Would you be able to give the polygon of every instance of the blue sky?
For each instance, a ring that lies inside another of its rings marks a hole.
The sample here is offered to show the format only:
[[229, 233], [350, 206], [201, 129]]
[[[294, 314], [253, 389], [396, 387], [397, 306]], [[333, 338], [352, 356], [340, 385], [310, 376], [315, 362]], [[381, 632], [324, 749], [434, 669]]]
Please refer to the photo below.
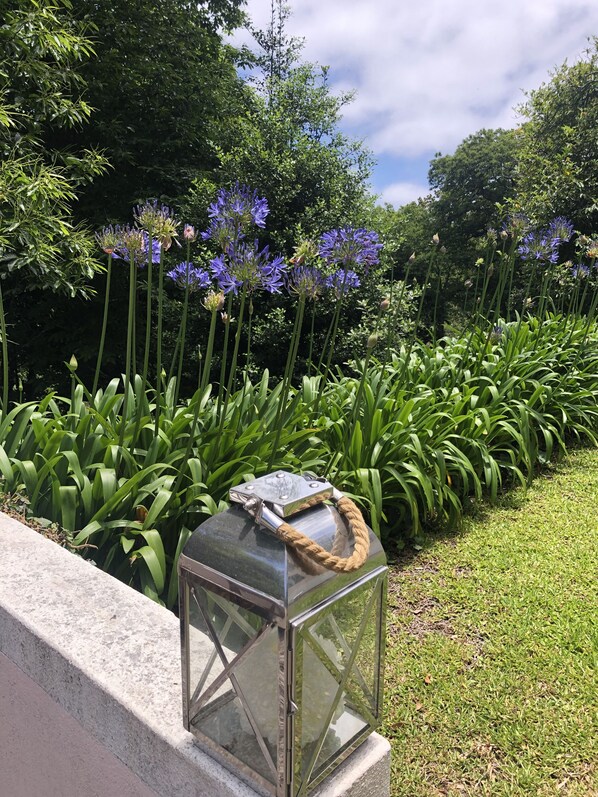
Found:
[[[346, 108], [341, 127], [347, 133], [366, 142], [377, 160], [371, 184], [381, 200], [398, 206], [427, 193], [427, 172], [429, 162], [436, 152], [449, 153], [468, 135], [482, 128], [516, 127], [523, 119], [512, 109], [524, 100], [524, 92], [538, 87], [549, 78], [549, 72], [566, 60], [572, 64], [582, 55], [592, 35], [598, 35], [598, 2], [592, 0], [371, 0], [293, 0], [288, 34], [304, 37], [303, 59], [330, 67], [329, 80], [333, 92], [356, 90], [356, 99]], [[270, 16], [270, 0], [248, 0], [245, 8], [257, 28], [266, 27]]]

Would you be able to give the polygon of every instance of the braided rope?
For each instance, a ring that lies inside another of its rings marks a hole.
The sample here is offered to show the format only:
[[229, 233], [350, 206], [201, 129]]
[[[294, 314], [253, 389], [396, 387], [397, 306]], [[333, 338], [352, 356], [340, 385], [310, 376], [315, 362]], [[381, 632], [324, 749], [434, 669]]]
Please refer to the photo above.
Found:
[[370, 544], [369, 531], [364, 521], [361, 511], [353, 501], [345, 496], [341, 496], [336, 503], [338, 511], [347, 521], [354, 538], [354, 549], [350, 557], [341, 557], [334, 555], [286, 522], [281, 524], [276, 533], [281, 540], [307, 557], [328, 569], [338, 572], [351, 572], [358, 569], [367, 560]]

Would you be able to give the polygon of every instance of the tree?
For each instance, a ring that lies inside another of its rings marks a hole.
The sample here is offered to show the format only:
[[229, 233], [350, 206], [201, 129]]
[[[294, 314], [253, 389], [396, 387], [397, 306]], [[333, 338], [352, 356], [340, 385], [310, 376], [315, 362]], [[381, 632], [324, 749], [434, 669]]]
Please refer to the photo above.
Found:
[[[86, 295], [88, 284], [98, 266], [94, 256], [94, 239], [88, 230], [72, 223], [72, 206], [79, 190], [104, 168], [103, 158], [93, 151], [63, 153], [48, 143], [57, 130], [76, 127], [88, 119], [91, 110], [81, 95], [85, 86], [80, 74], [80, 64], [94, 54], [84, 26], [72, 19], [70, 0], [31, 0], [27, 2], [4, 0], [0, 40], [0, 211], [0, 336], [2, 348], [2, 406], [7, 409], [9, 382], [9, 329], [11, 340], [31, 341], [32, 331], [27, 322], [29, 307], [38, 306], [31, 293], [48, 289], [71, 296]], [[12, 355], [23, 350], [13, 344]], [[13, 370], [16, 374], [16, 357], [12, 356]]]
[[483, 235], [488, 228], [497, 224], [500, 219], [498, 204], [502, 204], [514, 195], [518, 145], [518, 140], [514, 131], [498, 129], [494, 130], [483, 129], [467, 137], [456, 149], [452, 155], [437, 154], [431, 162], [428, 177], [435, 198], [434, 209], [438, 231], [447, 246], [465, 247], [469, 239]]
[[61, 131], [58, 146], [93, 147], [104, 150], [113, 168], [104, 178], [97, 181], [85, 192], [78, 213], [98, 225], [128, 218], [132, 205], [149, 197], [159, 197], [171, 201], [184, 194], [197, 174], [217, 166], [217, 151], [234, 133], [234, 123], [243, 89], [235, 70], [232, 48], [223, 46], [218, 30], [222, 25], [229, 30], [242, 20], [239, 10], [242, 0], [208, 0], [202, 4], [181, 0], [158, 3], [152, 0], [77, 0], [76, 9], [77, 18], [92, 28], [97, 57], [86, 62], [81, 73], [88, 86], [86, 97], [88, 104], [94, 108], [94, 125], [72, 132]]
[[550, 81], [528, 94], [528, 100], [519, 109], [522, 115], [528, 119], [518, 131], [521, 147], [518, 166], [516, 209], [526, 212], [535, 223], [543, 225], [559, 214], [569, 217], [581, 232], [594, 233], [598, 225], [598, 92], [598, 38], [594, 36], [584, 58], [571, 66], [564, 64], [553, 73]]
[[447, 320], [452, 320], [462, 311], [464, 283], [468, 280], [475, 262], [481, 254], [480, 249], [486, 250], [488, 230], [499, 228], [505, 213], [505, 203], [514, 196], [519, 141], [514, 131], [482, 129], [464, 139], [452, 155], [438, 155], [431, 161], [428, 178], [433, 191], [430, 208], [432, 221], [441, 243], [436, 284], [440, 297], [436, 310], [438, 334], [442, 334], [442, 324]]
[[370, 203], [367, 183], [371, 167], [371, 157], [361, 144], [346, 137], [338, 129], [342, 109], [351, 99], [351, 95], [332, 96], [327, 80], [328, 68], [301, 62], [301, 40], [287, 37], [284, 29], [290, 10], [281, 0], [273, 0], [271, 22], [266, 32], [253, 31], [260, 49], [256, 55], [244, 50], [242, 57], [252, 69], [247, 85], [244, 114], [237, 119], [234, 143], [220, 147], [220, 164], [207, 181], [196, 180], [188, 203], [199, 216], [215, 186], [239, 180], [255, 188], [268, 198], [270, 209], [268, 227], [277, 246], [291, 251], [299, 227], [304, 234], [315, 235], [334, 226], [359, 223]]

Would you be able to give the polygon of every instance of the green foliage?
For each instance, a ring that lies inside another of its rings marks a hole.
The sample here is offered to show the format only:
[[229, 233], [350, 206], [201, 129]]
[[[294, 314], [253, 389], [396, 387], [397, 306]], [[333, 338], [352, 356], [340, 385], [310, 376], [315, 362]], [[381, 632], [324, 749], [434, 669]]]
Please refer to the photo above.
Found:
[[500, 218], [496, 204], [503, 203], [514, 194], [518, 147], [518, 138], [512, 130], [491, 130], [483, 129], [463, 140], [452, 155], [438, 155], [431, 161], [428, 177], [432, 189], [435, 193], [434, 214], [438, 230], [446, 247], [455, 246], [455, 255], [466, 248], [469, 239], [483, 235], [489, 227], [496, 226]]
[[0, 166], [0, 263], [4, 273], [20, 272], [17, 281], [9, 284], [9, 289], [49, 288], [73, 294], [89, 280], [97, 266], [92, 255], [93, 239], [84, 229], [72, 226], [70, 210], [78, 188], [104, 170], [104, 159], [95, 152], [88, 151], [79, 156], [61, 153], [47, 144], [53, 130], [75, 127], [88, 119], [91, 110], [82, 96], [85, 86], [80, 74], [81, 63], [94, 53], [83, 26], [72, 21], [69, 0], [35, 0], [27, 4], [8, 1], [0, 31], [0, 148], [3, 157]]
[[97, 546], [89, 551], [99, 565], [171, 606], [176, 599], [176, 558], [190, 531], [205, 517], [223, 509], [229, 487], [277, 467], [326, 472], [331, 481], [361, 502], [374, 529], [386, 539], [407, 534], [419, 538], [428, 524], [458, 523], [466, 498], [495, 497], [510, 483], [529, 484], [537, 466], [565, 447], [566, 434], [596, 442], [598, 415], [594, 397], [598, 387], [597, 334], [585, 321], [552, 316], [542, 323], [536, 320], [506, 324], [500, 340], [491, 340], [482, 328], [468, 339], [457, 338], [432, 348], [418, 343], [386, 364], [371, 363], [365, 381], [341, 375], [322, 386], [319, 377], [305, 378], [299, 390], [288, 390], [282, 407], [283, 384], [270, 389], [267, 371], [256, 385], [248, 382], [226, 401], [224, 422], [209, 388], [176, 405], [174, 379], [164, 394], [155, 435], [156, 396], [144, 390], [140, 376], [131, 382], [127, 407], [117, 379], [93, 397], [74, 381], [70, 399], [50, 394], [40, 402], [22, 403], [3, 416], [0, 426], [0, 472], [5, 492], [25, 491], [33, 515], [49, 518], [75, 534], [77, 542]]
[[528, 119], [517, 132], [521, 149], [519, 157], [515, 207], [524, 211], [538, 224], [544, 224], [556, 215], [564, 215], [570, 218], [581, 232], [592, 234], [598, 226], [598, 144], [596, 136], [598, 121], [598, 38], [593, 37], [584, 59], [570, 66], [565, 63], [552, 74], [550, 81], [528, 94], [528, 99], [519, 110]]
[[88, 85], [87, 100], [94, 109], [94, 126], [58, 135], [56, 141], [59, 147], [100, 148], [108, 155], [112, 168], [104, 179], [97, 180], [84, 192], [78, 212], [95, 224], [124, 217], [134, 203], [156, 196], [176, 198], [185, 192], [194, 176], [217, 165], [217, 148], [232, 136], [243, 86], [236, 75], [232, 51], [223, 46], [217, 28], [232, 28], [240, 22], [240, 0], [213, 0], [200, 4], [177, 0], [165, 3], [131, 0], [78, 0], [75, 9], [76, 17], [93, 30], [93, 42], [97, 57], [86, 62], [81, 73]]
[[368, 196], [367, 182], [371, 169], [371, 156], [359, 142], [351, 140], [339, 132], [338, 126], [342, 109], [351, 99], [350, 93], [337, 96], [330, 93], [327, 67], [300, 62], [301, 42], [286, 37], [283, 29], [289, 11], [280, 3], [273, 3], [273, 15], [269, 28], [265, 32], [253, 31], [260, 50], [257, 55], [245, 50], [243, 56], [252, 68], [245, 89], [245, 110], [235, 122], [235, 138], [219, 148], [218, 170], [211, 179], [205, 175], [195, 181], [185, 206], [187, 213], [203, 219], [209, 196], [213, 195], [214, 185], [229, 185], [238, 180], [255, 188], [268, 198], [270, 213], [268, 223], [275, 246], [290, 254], [292, 246], [300, 237], [317, 235], [336, 226], [361, 223], [372, 200]]

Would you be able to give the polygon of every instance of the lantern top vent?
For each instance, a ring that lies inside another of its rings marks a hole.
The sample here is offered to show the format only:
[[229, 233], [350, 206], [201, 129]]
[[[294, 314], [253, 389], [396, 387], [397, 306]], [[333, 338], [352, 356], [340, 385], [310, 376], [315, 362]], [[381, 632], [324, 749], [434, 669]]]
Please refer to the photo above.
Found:
[[281, 470], [258, 478], [250, 482], [232, 488], [229, 493], [231, 501], [238, 503], [250, 508], [255, 502], [261, 501], [267, 505], [281, 518], [286, 518], [311, 507], [333, 496], [333, 486], [324, 479], [308, 474], [298, 475]]

